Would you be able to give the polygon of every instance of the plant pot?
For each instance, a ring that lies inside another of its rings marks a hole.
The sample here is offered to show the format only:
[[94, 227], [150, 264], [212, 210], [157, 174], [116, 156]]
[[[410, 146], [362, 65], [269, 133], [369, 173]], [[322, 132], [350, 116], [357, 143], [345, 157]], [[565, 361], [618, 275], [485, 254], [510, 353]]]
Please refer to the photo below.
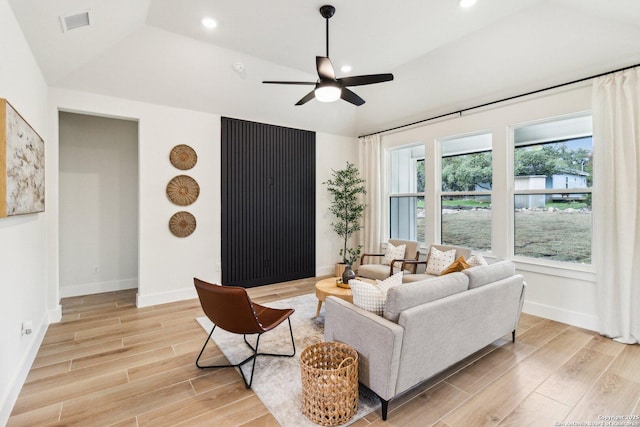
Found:
[[342, 275], [346, 268], [347, 264], [343, 263], [336, 263], [335, 266], [335, 277], [340, 278], [342, 277]]

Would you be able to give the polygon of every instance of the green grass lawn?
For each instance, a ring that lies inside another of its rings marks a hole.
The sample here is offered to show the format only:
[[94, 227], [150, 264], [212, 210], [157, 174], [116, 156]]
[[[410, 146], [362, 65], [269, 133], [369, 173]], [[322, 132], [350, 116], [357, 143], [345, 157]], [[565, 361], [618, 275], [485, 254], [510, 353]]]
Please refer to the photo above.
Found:
[[447, 208], [454, 208], [459, 206], [464, 207], [490, 208], [490, 202], [479, 202], [474, 199], [456, 199], [454, 200], [442, 200], [442, 207]]
[[[458, 207], [483, 208], [490, 208], [490, 202], [479, 202], [473, 199], [457, 199], [453, 200], [442, 200], [442, 207], [450, 209]], [[560, 210], [564, 210], [569, 208], [576, 209], [581, 209], [590, 207], [587, 203], [578, 201], [553, 201], [549, 202], [546, 202], [546, 208], [552, 208]], [[422, 206], [420, 206], [420, 200], [418, 207], [424, 207], [424, 201], [422, 201]]]
[[[515, 255], [562, 261], [591, 264], [591, 211], [564, 212], [560, 210], [555, 212], [543, 211], [518, 211], [515, 215]], [[460, 210], [455, 213], [443, 213], [442, 218], [442, 239], [443, 243], [455, 244], [481, 250], [490, 250], [491, 238], [491, 210]], [[570, 203], [559, 203], [564, 206]]]

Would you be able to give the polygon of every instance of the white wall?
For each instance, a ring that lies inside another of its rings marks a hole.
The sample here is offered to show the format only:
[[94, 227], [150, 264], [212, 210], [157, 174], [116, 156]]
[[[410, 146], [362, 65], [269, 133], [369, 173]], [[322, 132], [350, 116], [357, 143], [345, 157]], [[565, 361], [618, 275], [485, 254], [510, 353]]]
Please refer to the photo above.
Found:
[[339, 251], [341, 247], [341, 238], [335, 234], [331, 226], [333, 219], [329, 211], [330, 203], [329, 195], [323, 182], [331, 178], [331, 170], [345, 169], [347, 161], [356, 165], [359, 165], [357, 138], [344, 137], [321, 133], [317, 133], [316, 140], [316, 275], [322, 275], [333, 274], [335, 270], [335, 263], [340, 262]]
[[[0, 426], [5, 424], [48, 325], [47, 300], [47, 288], [45, 284], [46, 259], [45, 254], [46, 224], [46, 212], [0, 219]], [[47, 89], [45, 81], [15, 18], [7, 0], [0, 0], [0, 57], [2, 61], [0, 68], [0, 97], [7, 99], [13, 106], [48, 143], [46, 129], [46, 105]], [[21, 336], [21, 323], [26, 320], [33, 321], [33, 334]], [[50, 210], [47, 204], [44, 209]]]
[[[436, 188], [440, 153], [438, 139], [481, 132], [492, 133], [494, 175], [492, 197], [492, 252], [486, 256], [495, 259], [514, 259], [519, 272], [523, 274], [528, 285], [524, 310], [529, 313], [590, 329], [598, 330], [595, 285], [595, 273], [592, 266], [573, 265], [542, 260], [532, 263], [526, 259], [514, 257], [510, 239], [510, 232], [513, 228], [513, 213], [509, 196], [513, 181], [510, 134], [509, 126], [552, 117], [591, 110], [591, 88], [587, 84], [578, 87], [566, 88], [560, 91], [486, 109], [465, 113], [461, 116], [392, 133], [382, 137], [383, 148], [396, 147], [421, 142], [425, 144], [425, 165], [426, 185], [425, 204], [427, 215], [426, 242], [437, 242], [440, 235], [439, 202], [431, 188]], [[389, 223], [387, 217], [382, 224]], [[383, 235], [389, 232], [383, 229]]]
[[60, 296], [64, 297], [97, 293], [137, 287], [138, 277], [138, 122], [62, 112], [60, 116], [59, 182], [60, 188], [59, 230], [60, 242]]
[[[220, 260], [220, 176], [219, 172], [220, 156], [220, 116], [91, 94], [51, 88], [49, 94], [49, 131], [51, 145], [58, 146], [58, 111], [79, 112], [138, 121], [138, 183], [139, 200], [138, 239], [139, 254], [138, 265], [138, 306], [145, 306], [194, 297], [193, 277], [200, 277], [206, 280], [218, 281], [220, 276], [215, 267]], [[191, 206], [179, 207], [170, 202], [166, 195], [166, 185], [175, 176], [184, 173], [192, 177], [200, 184], [200, 196]], [[198, 226], [193, 234], [185, 238], [179, 238], [172, 235], [168, 227], [169, 218], [175, 213], [184, 209], [195, 216]], [[198, 154], [198, 161], [194, 168], [187, 171], [181, 171], [172, 166], [169, 160], [170, 149], [179, 144], [189, 144]], [[56, 239], [60, 224], [60, 219], [56, 209], [50, 216], [52, 225], [48, 229], [49, 239]], [[57, 184], [51, 189], [58, 201], [57, 168], [48, 168], [47, 173]], [[51, 245], [47, 256], [54, 261], [59, 259], [58, 248]], [[57, 273], [52, 274], [49, 278], [50, 286], [58, 287]]]
[[[221, 274], [216, 267], [221, 261], [220, 224], [220, 116], [80, 92], [52, 88], [49, 93], [49, 125], [50, 144], [58, 146], [58, 110], [77, 112], [139, 120], [139, 272], [138, 305], [143, 306], [196, 297], [191, 278], [198, 277], [210, 281], [220, 281]], [[317, 274], [330, 274], [337, 257], [339, 242], [330, 229], [331, 219], [327, 216], [328, 199], [321, 183], [329, 177], [330, 168], [342, 168], [347, 160], [357, 163], [357, 139], [318, 133], [316, 142], [317, 152], [317, 188], [316, 264]], [[198, 153], [198, 164], [186, 173], [198, 181], [201, 195], [194, 204], [183, 209], [172, 204], [167, 198], [165, 192], [166, 185], [171, 178], [181, 173], [170, 164], [168, 156], [171, 148], [178, 144], [189, 144]], [[168, 219], [179, 210], [187, 210], [196, 216], [197, 229], [191, 236], [181, 239], [174, 236], [168, 231]], [[56, 208], [52, 213], [48, 236], [56, 241], [60, 220]], [[56, 184], [50, 192], [58, 196], [57, 168], [48, 168], [47, 173]], [[52, 260], [59, 260], [59, 249], [50, 244], [47, 255]], [[52, 268], [49, 279], [50, 286], [58, 287], [58, 274]], [[51, 161], [57, 163], [57, 153]]]

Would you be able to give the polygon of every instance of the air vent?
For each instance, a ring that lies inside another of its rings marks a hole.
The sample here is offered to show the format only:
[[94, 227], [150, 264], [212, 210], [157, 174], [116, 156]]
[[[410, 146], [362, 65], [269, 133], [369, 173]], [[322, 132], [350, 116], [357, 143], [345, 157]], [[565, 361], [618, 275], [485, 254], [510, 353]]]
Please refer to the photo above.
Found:
[[62, 27], [63, 32], [64, 32], [91, 25], [90, 11], [86, 11], [84, 12], [66, 16], [61, 16], [60, 19]]

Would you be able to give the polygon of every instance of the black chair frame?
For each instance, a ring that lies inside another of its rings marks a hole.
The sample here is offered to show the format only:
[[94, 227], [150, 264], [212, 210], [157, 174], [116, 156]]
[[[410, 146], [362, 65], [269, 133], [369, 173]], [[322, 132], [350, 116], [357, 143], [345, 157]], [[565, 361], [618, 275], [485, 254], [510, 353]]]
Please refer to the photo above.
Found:
[[[253, 352], [253, 354], [237, 364], [217, 365], [210, 365], [204, 366], [199, 364], [200, 359], [216, 328], [215, 323], [205, 342], [196, 361], [196, 366], [201, 369], [218, 368], [224, 368], [231, 367], [238, 368], [242, 377], [244, 383], [247, 389], [251, 388], [255, 367], [255, 363], [258, 356], [287, 357], [293, 357], [296, 352], [291, 323], [290, 318], [287, 318], [288, 321], [293, 352], [289, 354], [259, 353], [258, 350], [260, 338], [263, 333], [258, 333], [255, 348], [247, 341], [246, 334], [243, 335], [244, 341]], [[253, 360], [250, 378], [248, 382], [242, 370], [242, 366]]]

